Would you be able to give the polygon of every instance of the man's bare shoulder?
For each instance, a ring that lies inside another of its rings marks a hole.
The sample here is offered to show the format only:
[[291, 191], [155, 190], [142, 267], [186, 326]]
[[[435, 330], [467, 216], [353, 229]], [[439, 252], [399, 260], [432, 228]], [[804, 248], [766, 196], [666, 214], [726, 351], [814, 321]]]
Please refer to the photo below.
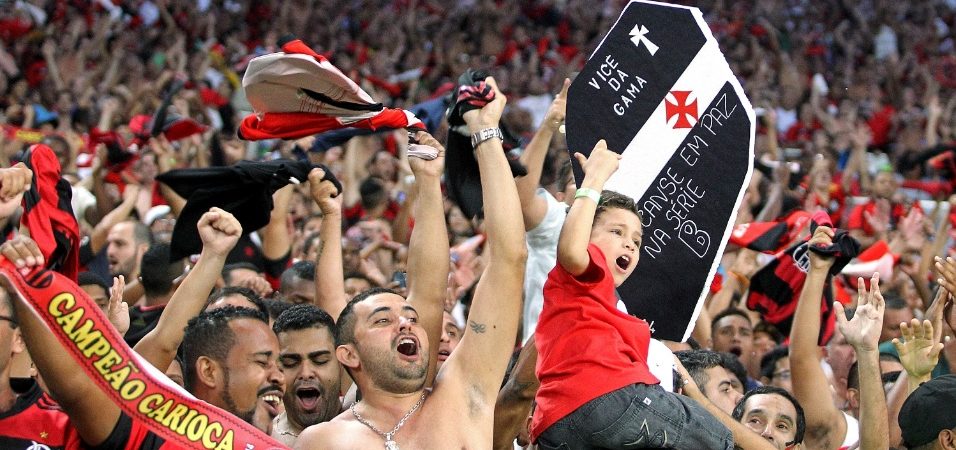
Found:
[[347, 411], [329, 421], [313, 425], [305, 429], [299, 436], [296, 442], [295, 449], [300, 450], [336, 448], [352, 448], [352, 442], [354, 442], [354, 435], [361, 430], [362, 425], [355, 421]]

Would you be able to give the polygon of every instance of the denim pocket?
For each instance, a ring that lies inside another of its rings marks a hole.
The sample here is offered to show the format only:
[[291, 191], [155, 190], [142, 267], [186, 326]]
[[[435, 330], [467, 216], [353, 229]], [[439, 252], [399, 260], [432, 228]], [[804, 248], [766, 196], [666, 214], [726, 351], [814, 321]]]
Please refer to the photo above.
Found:
[[537, 448], [541, 450], [571, 450], [571, 447], [566, 443], [562, 443], [556, 446], [553, 446], [539, 440], [538, 445], [537, 443]]
[[[682, 417], [674, 417], [674, 415], [682, 415], [684, 411], [678, 401], [671, 405], [666, 395], [660, 396], [654, 395], [652, 399], [644, 395], [637, 395], [632, 398], [630, 403], [622, 415], [607, 427], [592, 434], [590, 441], [594, 444], [601, 447], [627, 449], [633, 448], [666, 447], [672, 446], [678, 441], [684, 421]], [[639, 393], [643, 394], [644, 389], [638, 389]]]

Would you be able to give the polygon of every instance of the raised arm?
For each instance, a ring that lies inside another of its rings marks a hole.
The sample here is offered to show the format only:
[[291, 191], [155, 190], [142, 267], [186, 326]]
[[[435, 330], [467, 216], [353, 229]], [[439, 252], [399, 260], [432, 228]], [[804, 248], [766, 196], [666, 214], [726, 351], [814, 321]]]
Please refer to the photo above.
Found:
[[858, 363], [860, 392], [861, 396], [859, 421], [861, 438], [860, 449], [885, 449], [889, 447], [889, 441], [887, 417], [887, 405], [882, 383], [879, 362], [879, 338], [882, 326], [885, 304], [879, 286], [879, 276], [875, 273], [870, 281], [870, 290], [866, 289], [863, 278], [858, 278], [859, 300], [852, 320], [847, 320], [843, 306], [838, 302], [834, 302], [837, 324], [841, 332], [856, 352]]
[[90, 237], [90, 248], [92, 253], [96, 254], [107, 245], [107, 240], [110, 229], [115, 225], [125, 220], [129, 217], [133, 210], [141, 188], [140, 185], [128, 184], [123, 193], [123, 199], [119, 206], [118, 206], [104, 216], [102, 220], [95, 226]]
[[540, 383], [535, 374], [537, 355], [534, 336], [532, 336], [524, 345], [509, 378], [499, 392], [495, 407], [495, 415], [493, 441], [493, 450], [510, 450], [521, 427], [525, 425], [534, 399]]
[[935, 264], [939, 277], [938, 281], [942, 289], [931, 306], [927, 311], [928, 320], [921, 321], [914, 319], [909, 323], [901, 323], [902, 339], [896, 338], [892, 341], [899, 354], [901, 362], [905, 370], [908, 384], [907, 396], [923, 382], [929, 381], [932, 371], [938, 363], [939, 354], [945, 345], [941, 341], [943, 326], [943, 316], [948, 309], [952, 308], [952, 292], [956, 291], [956, 262], [951, 257], [945, 259], [937, 258]]
[[340, 194], [331, 180], [322, 181], [326, 174], [323, 168], [314, 168], [309, 174], [310, 192], [313, 200], [321, 210], [323, 217], [319, 232], [320, 245], [316, 259], [314, 280], [316, 292], [315, 301], [317, 306], [329, 313], [333, 319], [337, 321], [339, 315], [347, 302], [344, 285], [342, 246], [341, 238], [342, 234], [342, 223], [341, 198], [334, 198]]
[[528, 170], [528, 174], [515, 180], [521, 205], [522, 213], [526, 231], [534, 228], [543, 220], [547, 210], [547, 201], [536, 195], [549, 145], [555, 133], [564, 121], [566, 114], [566, 101], [570, 80], [565, 78], [561, 92], [554, 99], [543, 121], [520, 157], [522, 163]]
[[[92, 445], [101, 444], [109, 436], [120, 416], [120, 409], [95, 383], [77, 363], [46, 326], [34, 313], [19, 296], [4, 289], [0, 296], [10, 296], [15, 309], [22, 336], [30, 353], [31, 358], [50, 393], [63, 409], [70, 417], [72, 424], [86, 443]], [[28, 237], [21, 235], [4, 243], [0, 248], [0, 254], [21, 268], [26, 268], [43, 265], [43, 257], [36, 243]]]
[[199, 259], [173, 295], [162, 313], [156, 327], [145, 336], [133, 349], [154, 366], [159, 369], [165, 371], [171, 363], [183, 338], [185, 328], [189, 320], [199, 314], [204, 307], [209, 294], [219, 277], [228, 255], [237, 242], [242, 232], [242, 228], [237, 219], [231, 214], [218, 208], [212, 208], [201, 217], [197, 225], [203, 246]]
[[[457, 372], [455, 379], [464, 380], [464, 388], [482, 399], [487, 410], [492, 410], [516, 337], [520, 315], [524, 267], [527, 255], [523, 220], [516, 212], [521, 208], [512, 174], [500, 140], [492, 138], [478, 144], [474, 151], [479, 165], [485, 217], [487, 265], [477, 286], [464, 335], [457, 349], [446, 362], [442, 369]], [[498, 88], [492, 77], [485, 80], [495, 91], [495, 99], [481, 109], [467, 112], [464, 118], [471, 132], [497, 127], [507, 99]]]
[[[590, 259], [588, 252], [588, 248], [592, 226], [598, 203], [585, 195], [574, 200], [561, 231], [558, 244], [557, 255], [557, 262], [572, 275], [578, 276], [585, 272], [588, 267]], [[603, 190], [604, 185], [610, 176], [617, 170], [621, 156], [607, 149], [605, 141], [601, 139], [595, 146], [588, 158], [579, 153], [575, 153], [575, 157], [581, 165], [585, 174], [581, 186], [581, 191], [586, 189], [598, 194]]]
[[[845, 435], [847, 424], [841, 412], [835, 407], [831, 397], [827, 379], [821, 366], [818, 339], [821, 325], [820, 304], [828, 272], [833, 263], [833, 258], [827, 258], [810, 251], [810, 269], [800, 295], [794, 316], [790, 336], [790, 357], [793, 394], [805, 409], [807, 445], [811, 448], [833, 448], [840, 443]], [[833, 232], [830, 228], [821, 226], [817, 228], [808, 245], [831, 245]]]
[[[443, 302], [447, 287], [450, 262], [449, 243], [444, 215], [444, 205], [440, 183], [444, 165], [444, 149], [439, 142], [426, 132], [420, 131], [415, 136], [418, 146], [410, 146], [409, 164], [415, 177], [415, 197], [414, 212], [415, 224], [410, 237], [407, 267], [408, 301], [414, 306], [431, 345], [426, 383], [433, 382], [436, 369], [443, 318]], [[435, 151], [435, 158], [431, 160], [423, 159], [418, 150]]]
[[290, 184], [276, 191], [273, 197], [274, 205], [270, 215], [270, 222], [259, 231], [262, 241], [262, 254], [265, 259], [274, 261], [281, 260], [290, 254], [292, 242], [292, 233], [290, 233], [288, 222], [289, 206], [295, 185]]

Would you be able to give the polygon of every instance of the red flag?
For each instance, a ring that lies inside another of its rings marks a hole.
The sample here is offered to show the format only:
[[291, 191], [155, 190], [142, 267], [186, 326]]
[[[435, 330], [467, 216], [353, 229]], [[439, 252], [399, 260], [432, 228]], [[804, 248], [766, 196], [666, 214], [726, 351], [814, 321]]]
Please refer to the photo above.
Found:
[[47, 263], [47, 267], [59, 272], [75, 282], [78, 273], [79, 265], [78, 261], [79, 229], [71, 204], [72, 190], [69, 182], [60, 176], [61, 169], [57, 157], [47, 145], [38, 144], [30, 147], [23, 163], [33, 171], [33, 182], [30, 190], [25, 193], [22, 204], [24, 212], [21, 222], [29, 229], [32, 239], [36, 241]]
[[282, 43], [282, 51], [257, 57], [251, 60], [243, 78], [243, 89], [256, 114], [245, 117], [240, 126], [239, 133], [241, 138], [252, 140], [276, 138], [294, 139], [340, 128], [353, 127], [372, 129], [425, 128], [421, 121], [408, 111], [388, 108], [376, 102], [357, 84], [332, 65], [325, 57], [316, 53], [300, 40], [296, 39]]
[[[746, 307], [760, 313], [765, 321], [774, 325], [783, 333], [789, 335], [796, 306], [809, 270], [809, 252], [814, 251], [835, 257], [836, 261], [831, 269], [830, 274], [838, 273], [859, 251], [859, 244], [842, 229], [835, 233], [832, 246], [810, 249], [806, 240], [790, 247], [756, 273], [751, 279], [750, 290]], [[831, 284], [832, 276], [828, 275], [820, 305], [821, 327], [818, 343], [823, 346], [832, 337], [835, 321]], [[829, 217], [825, 212], [820, 211], [813, 215], [811, 229], [815, 229], [819, 225], [831, 226]]]

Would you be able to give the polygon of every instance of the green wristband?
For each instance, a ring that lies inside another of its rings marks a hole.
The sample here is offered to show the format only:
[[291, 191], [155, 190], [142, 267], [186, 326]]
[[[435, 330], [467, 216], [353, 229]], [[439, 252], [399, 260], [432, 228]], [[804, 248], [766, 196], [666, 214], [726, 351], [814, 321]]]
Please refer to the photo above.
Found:
[[599, 205], [601, 196], [599, 191], [593, 189], [587, 188], [578, 188], [575, 193], [575, 199], [583, 197], [589, 198]]

